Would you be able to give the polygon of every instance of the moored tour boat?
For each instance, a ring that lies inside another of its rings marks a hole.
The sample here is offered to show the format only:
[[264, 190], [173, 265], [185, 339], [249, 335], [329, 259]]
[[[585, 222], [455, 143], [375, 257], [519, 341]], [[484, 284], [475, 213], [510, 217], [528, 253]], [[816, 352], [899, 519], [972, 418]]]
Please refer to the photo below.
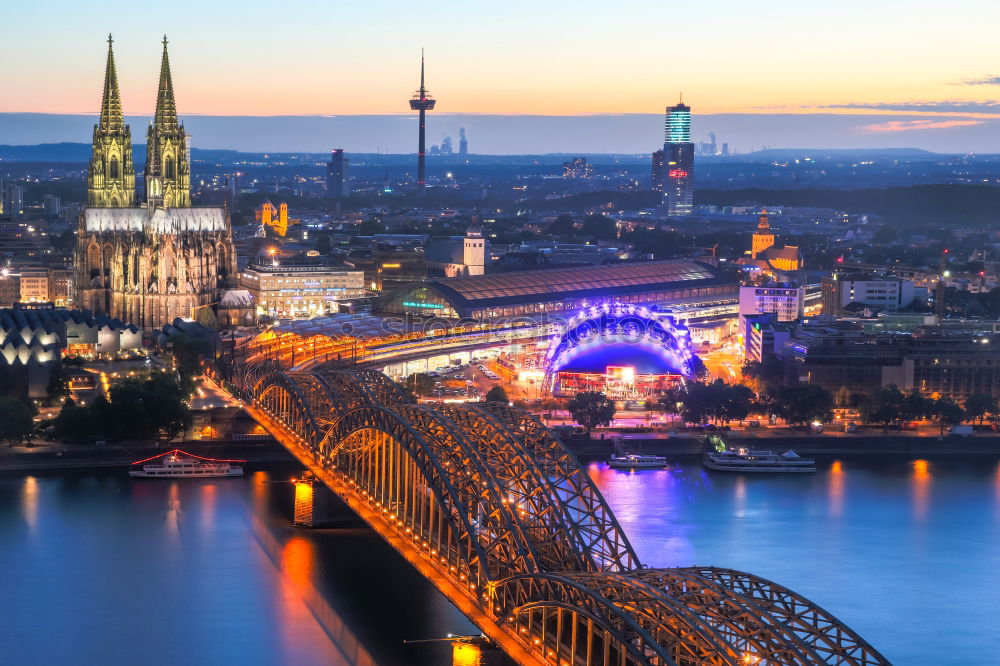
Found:
[[741, 448], [734, 450], [726, 449], [706, 452], [703, 457], [703, 465], [709, 469], [718, 471], [803, 473], [816, 471], [815, 460], [808, 458], [804, 458], [790, 450], [782, 454], [778, 454], [768, 451]]
[[129, 476], [137, 478], [198, 478], [239, 477], [243, 476], [243, 468], [233, 463], [245, 463], [245, 460], [226, 460], [206, 458], [185, 452], [177, 449], [132, 463], [133, 468], [129, 472]]
[[623, 455], [615, 455], [611, 457], [608, 463], [609, 467], [616, 468], [636, 469], [643, 468], [662, 468], [666, 466], [666, 458], [662, 456], [638, 454], [625, 454]]

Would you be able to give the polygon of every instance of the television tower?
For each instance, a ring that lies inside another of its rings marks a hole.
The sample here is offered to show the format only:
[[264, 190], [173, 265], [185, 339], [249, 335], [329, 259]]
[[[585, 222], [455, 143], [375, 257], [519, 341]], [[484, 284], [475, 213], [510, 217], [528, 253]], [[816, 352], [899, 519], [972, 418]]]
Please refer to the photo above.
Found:
[[418, 169], [417, 186], [422, 194], [425, 190], [426, 171], [425, 156], [425, 112], [434, 108], [436, 101], [430, 97], [425, 87], [424, 66], [424, 54], [422, 48], [421, 55], [421, 65], [420, 88], [409, 101], [410, 109], [419, 111]]

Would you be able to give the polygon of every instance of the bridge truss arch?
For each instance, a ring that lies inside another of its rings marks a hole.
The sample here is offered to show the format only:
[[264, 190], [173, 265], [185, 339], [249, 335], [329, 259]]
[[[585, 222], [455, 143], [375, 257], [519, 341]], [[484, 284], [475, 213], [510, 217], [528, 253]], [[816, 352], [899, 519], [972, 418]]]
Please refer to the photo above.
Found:
[[644, 569], [619, 524], [589, 476], [559, 439], [533, 415], [498, 402], [434, 407], [407, 403], [407, 393], [379, 372], [327, 368], [312, 372], [284, 371], [267, 361], [232, 375], [252, 414], [304, 463], [495, 640], [522, 663], [607, 665], [734, 666], [741, 664], [828, 664], [842, 666], [882, 666], [889, 662], [835, 617], [788, 589], [751, 574], [718, 568]]

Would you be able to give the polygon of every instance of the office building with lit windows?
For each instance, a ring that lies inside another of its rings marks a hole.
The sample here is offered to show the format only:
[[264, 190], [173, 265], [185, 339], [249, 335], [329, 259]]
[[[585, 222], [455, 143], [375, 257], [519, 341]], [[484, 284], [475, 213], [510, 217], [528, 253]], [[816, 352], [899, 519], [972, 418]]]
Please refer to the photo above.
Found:
[[693, 209], [694, 145], [691, 141], [691, 108], [681, 102], [666, 109], [665, 126], [663, 195], [668, 215], [690, 215]]
[[283, 263], [275, 262], [269, 263], [251, 263], [240, 274], [241, 286], [248, 291], [257, 307], [257, 314], [280, 318], [301, 319], [338, 312], [338, 302], [366, 296], [364, 272], [347, 267], [313, 262]]

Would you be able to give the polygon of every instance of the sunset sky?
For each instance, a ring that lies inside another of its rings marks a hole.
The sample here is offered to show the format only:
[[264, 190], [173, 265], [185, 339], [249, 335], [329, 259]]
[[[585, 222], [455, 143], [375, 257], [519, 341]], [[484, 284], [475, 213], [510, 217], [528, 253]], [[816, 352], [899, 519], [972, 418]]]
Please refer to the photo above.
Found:
[[0, 43], [0, 112], [93, 113], [98, 109], [107, 33], [113, 33], [123, 99], [127, 114], [149, 114], [154, 104], [162, 34], [168, 34], [178, 106], [187, 115], [335, 115], [408, 113], [406, 99], [417, 85], [420, 47], [427, 48], [429, 88], [439, 100], [437, 113], [571, 115], [614, 113], [658, 113], [682, 91], [698, 114], [737, 113], [774, 114], [805, 113], [870, 114], [891, 111], [894, 121], [872, 116], [863, 125], [878, 133], [928, 133], [981, 124], [1000, 113], [1000, 49], [994, 33], [1000, 21], [999, 2], [900, 0], [842, 0], [835, 2], [776, 0], [620, 1], [510, 0], [503, 2], [294, 1], [282, 3], [174, 0], [157, 6], [113, 1], [98, 3], [37, 1], [4, 5], [4, 39]]

